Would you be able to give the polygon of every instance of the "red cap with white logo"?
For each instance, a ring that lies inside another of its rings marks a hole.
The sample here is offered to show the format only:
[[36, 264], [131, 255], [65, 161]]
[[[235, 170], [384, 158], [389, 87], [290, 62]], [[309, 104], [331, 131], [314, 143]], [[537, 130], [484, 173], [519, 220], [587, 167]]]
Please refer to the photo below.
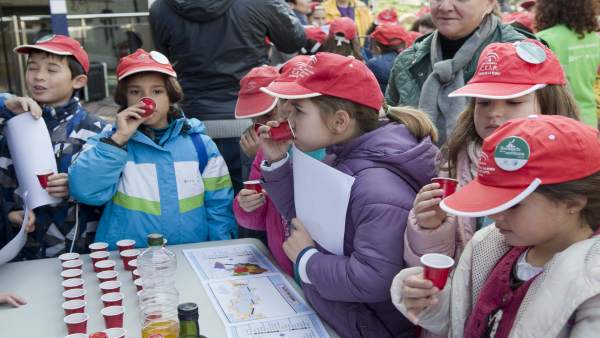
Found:
[[177, 75], [170, 62], [166, 56], [160, 52], [154, 51], [148, 52], [142, 49], [139, 49], [135, 52], [120, 59], [119, 63], [116, 70], [117, 78], [119, 81], [130, 75], [142, 72], [158, 72], [176, 78]]
[[357, 35], [357, 30], [355, 22], [351, 19], [347, 17], [339, 17], [334, 20], [330, 25], [329, 32], [329, 36], [334, 38], [340, 42], [350, 43]]
[[509, 99], [522, 96], [549, 85], [566, 85], [566, 77], [557, 57], [550, 49], [537, 40], [528, 39], [512, 43], [492, 43], [483, 50], [479, 58], [476, 72], [467, 85], [449, 94], [449, 97], [463, 96], [493, 99]]
[[477, 177], [461, 189], [441, 202], [440, 207], [449, 214], [470, 217], [480, 217], [499, 213], [519, 203], [536, 190], [537, 186], [562, 183], [584, 178], [600, 171], [600, 148], [599, 131], [574, 119], [557, 115], [533, 115], [527, 118], [510, 120], [497, 129], [494, 133], [484, 140]]
[[89, 70], [89, 56], [78, 41], [70, 37], [64, 35], [50, 34], [39, 39], [33, 44], [25, 45], [21, 45], [14, 48], [14, 52], [22, 54], [26, 54], [30, 53], [34, 50], [44, 51], [49, 53], [64, 56], [73, 56], [76, 61], [81, 65], [85, 73], [87, 74]]
[[235, 117], [239, 119], [242, 118], [248, 118], [260, 116], [270, 112], [276, 106], [278, 99], [264, 93], [259, 89], [268, 85], [278, 77], [279, 73], [276, 67], [266, 66], [252, 68], [240, 81], [240, 89], [235, 109]]
[[324, 95], [341, 98], [358, 104], [378, 110], [382, 107], [383, 97], [378, 83], [375, 77], [365, 64], [353, 58], [331, 53], [319, 53], [309, 57], [307, 62], [295, 62], [290, 65], [290, 69], [276, 81], [272, 82], [269, 86], [261, 88], [266, 94], [285, 99], [295, 99], [310, 98]]
[[411, 40], [406, 31], [406, 30], [399, 25], [382, 25], [377, 27], [370, 37], [383, 45], [390, 46], [398, 45], [401, 43], [405, 43], [406, 46], [410, 40]]

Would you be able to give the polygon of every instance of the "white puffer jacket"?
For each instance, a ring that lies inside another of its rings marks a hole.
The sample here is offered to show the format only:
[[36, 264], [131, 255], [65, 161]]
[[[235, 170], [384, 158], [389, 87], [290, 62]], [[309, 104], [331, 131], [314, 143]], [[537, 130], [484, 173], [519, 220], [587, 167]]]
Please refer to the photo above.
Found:
[[[544, 266], [544, 271], [531, 285], [519, 309], [509, 337], [560, 337], [578, 337], [585, 338], [600, 337], [600, 236], [596, 236], [572, 245], [564, 251], [557, 254]], [[454, 338], [462, 338], [464, 334], [464, 327], [488, 276], [502, 256], [509, 250], [497, 228], [492, 225], [477, 232], [467, 245], [451, 278], [439, 296], [439, 301], [436, 305], [428, 307], [419, 315], [418, 324], [427, 330]], [[403, 269], [394, 279], [391, 290], [393, 304], [405, 315], [407, 311], [402, 302], [401, 291], [405, 277], [423, 272], [421, 267]]]

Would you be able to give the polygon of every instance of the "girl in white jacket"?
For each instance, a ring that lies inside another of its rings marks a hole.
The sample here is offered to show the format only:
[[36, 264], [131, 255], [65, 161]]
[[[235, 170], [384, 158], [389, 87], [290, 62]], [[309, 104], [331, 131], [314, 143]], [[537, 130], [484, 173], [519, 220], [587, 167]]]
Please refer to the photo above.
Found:
[[575, 120], [560, 116], [533, 115], [527, 118], [509, 121], [485, 139], [476, 179], [454, 194], [442, 201], [441, 208], [451, 214], [470, 217], [488, 216], [496, 223], [479, 231], [467, 245], [453, 274], [443, 290], [439, 290], [424, 278], [420, 266], [403, 270], [394, 278], [391, 290], [393, 303], [411, 321], [434, 333], [455, 337], [596, 337], [600, 331], [600, 238], [598, 228], [600, 224], [600, 143], [598, 131]]

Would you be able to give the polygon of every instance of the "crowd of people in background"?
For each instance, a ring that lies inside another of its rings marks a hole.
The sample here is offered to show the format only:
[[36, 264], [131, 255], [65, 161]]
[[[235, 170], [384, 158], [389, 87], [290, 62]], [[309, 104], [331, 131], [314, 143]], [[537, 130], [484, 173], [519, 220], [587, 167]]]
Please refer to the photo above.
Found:
[[[594, 0], [527, 0], [512, 12], [500, 12], [496, 0], [434, 0], [414, 13], [400, 13], [392, 7], [376, 13], [361, 0], [272, 0], [258, 1], [156, 0], [150, 10], [150, 22], [157, 51], [138, 50], [122, 58], [116, 69], [118, 84], [113, 96], [120, 109], [111, 125], [84, 110], [75, 93], [86, 84], [90, 60], [80, 43], [69, 37], [54, 34], [14, 50], [27, 55], [26, 82], [29, 96], [1, 95], [0, 114], [6, 121], [22, 113], [46, 121], [55, 153], [58, 172], [49, 177], [47, 193], [62, 202], [37, 208], [29, 216], [29, 238], [17, 260], [51, 257], [70, 251], [86, 253], [91, 242], [106, 241], [113, 250], [118, 239], [131, 238], [141, 246], [148, 233], [163, 233], [171, 245], [254, 236], [264, 241], [281, 269], [298, 281], [312, 307], [341, 337], [521, 337], [592, 337], [600, 324], [600, 237], [600, 142], [598, 130], [600, 111], [600, 4]], [[292, 157], [297, 150], [354, 178], [347, 209], [342, 255], [333, 255], [312, 238], [295, 212]], [[0, 182], [3, 210], [14, 234], [24, 219], [23, 200], [5, 137], [0, 142]], [[420, 258], [431, 253], [447, 255], [457, 262], [446, 286], [440, 288], [424, 277]], [[294, 133], [294, 140], [273, 140], [270, 131], [288, 122]], [[433, 177], [449, 178], [457, 182], [457, 192], [448, 198]], [[23, 298], [0, 292], [0, 303], [24, 304]], [[262, 191], [243, 187], [246, 180], [261, 180]], [[156, 107], [147, 115], [142, 98], [152, 98]]]

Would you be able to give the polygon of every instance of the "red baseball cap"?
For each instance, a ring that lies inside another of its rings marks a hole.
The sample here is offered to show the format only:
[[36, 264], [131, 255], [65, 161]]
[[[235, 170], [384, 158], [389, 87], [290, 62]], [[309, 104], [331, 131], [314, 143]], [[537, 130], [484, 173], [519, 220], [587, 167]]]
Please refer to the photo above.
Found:
[[64, 35], [50, 34], [52, 35], [47, 35], [37, 40], [34, 44], [20, 45], [13, 49], [14, 52], [22, 54], [29, 54], [34, 50], [44, 51], [49, 53], [64, 56], [73, 56], [76, 61], [81, 65], [85, 73], [87, 74], [89, 70], [89, 58], [87, 53], [78, 41], [70, 37]]
[[566, 77], [557, 57], [550, 49], [537, 40], [528, 39], [512, 43], [492, 43], [483, 50], [479, 58], [476, 72], [467, 85], [447, 95], [451, 97], [463, 96], [493, 99], [508, 99], [523, 96], [550, 84], [557, 85], [566, 85]]
[[531, 31], [533, 31], [534, 15], [530, 12], [514, 12], [505, 16], [502, 21], [507, 24], [518, 23], [525, 27]]
[[305, 35], [307, 40], [312, 40], [322, 45], [325, 41], [327, 38], [327, 33], [320, 28], [321, 27], [311, 26], [305, 26], [304, 29]]
[[413, 45], [416, 40], [417, 39], [422, 36], [422, 34], [418, 32], [412, 31], [408, 31], [407, 34], [407, 43], [406, 48], [407, 48]]
[[347, 17], [339, 17], [334, 20], [330, 25], [329, 30], [329, 36], [339, 38], [344, 37], [342, 41], [348, 43], [352, 40], [357, 36], [357, 30], [355, 22], [351, 19]]
[[584, 178], [600, 171], [600, 143], [598, 130], [571, 118], [555, 115], [532, 115], [527, 118], [510, 120], [497, 129], [494, 133], [484, 140], [482, 152], [478, 167], [477, 178], [441, 202], [440, 207], [450, 214], [469, 217], [479, 217], [499, 213], [519, 203], [542, 185], [562, 183]]
[[177, 75], [167, 57], [162, 53], [155, 51], [148, 52], [142, 49], [135, 50], [135, 52], [120, 59], [119, 63], [116, 70], [117, 78], [119, 81], [130, 75], [142, 72], [158, 72], [176, 78]]
[[519, 6], [524, 9], [527, 10], [533, 6], [536, 5], [536, 0], [529, 0], [521, 2]]
[[244, 118], [249, 118], [263, 115], [271, 111], [277, 103], [278, 99], [263, 93], [260, 88], [268, 85], [280, 75], [276, 67], [264, 66], [252, 68], [240, 81], [240, 89], [235, 109], [235, 117], [239, 119]]
[[331, 53], [322, 52], [309, 57], [307, 62], [297, 62], [291, 65], [289, 70], [276, 81], [272, 82], [269, 86], [260, 89], [270, 95], [284, 99], [297, 99], [310, 98], [325, 95], [343, 99], [378, 110], [382, 107], [383, 97], [378, 83], [375, 77], [365, 64], [354, 58]]
[[411, 40], [407, 34], [406, 30], [399, 25], [379, 25], [375, 30], [370, 36], [373, 39], [382, 44], [387, 46], [392, 45], [397, 45], [403, 42], [407, 45], [410, 40]]
[[377, 25], [390, 24], [398, 24], [398, 15], [395, 9], [391, 8], [390, 8], [382, 10], [378, 13], [376, 18], [375, 19], [375, 24]]

